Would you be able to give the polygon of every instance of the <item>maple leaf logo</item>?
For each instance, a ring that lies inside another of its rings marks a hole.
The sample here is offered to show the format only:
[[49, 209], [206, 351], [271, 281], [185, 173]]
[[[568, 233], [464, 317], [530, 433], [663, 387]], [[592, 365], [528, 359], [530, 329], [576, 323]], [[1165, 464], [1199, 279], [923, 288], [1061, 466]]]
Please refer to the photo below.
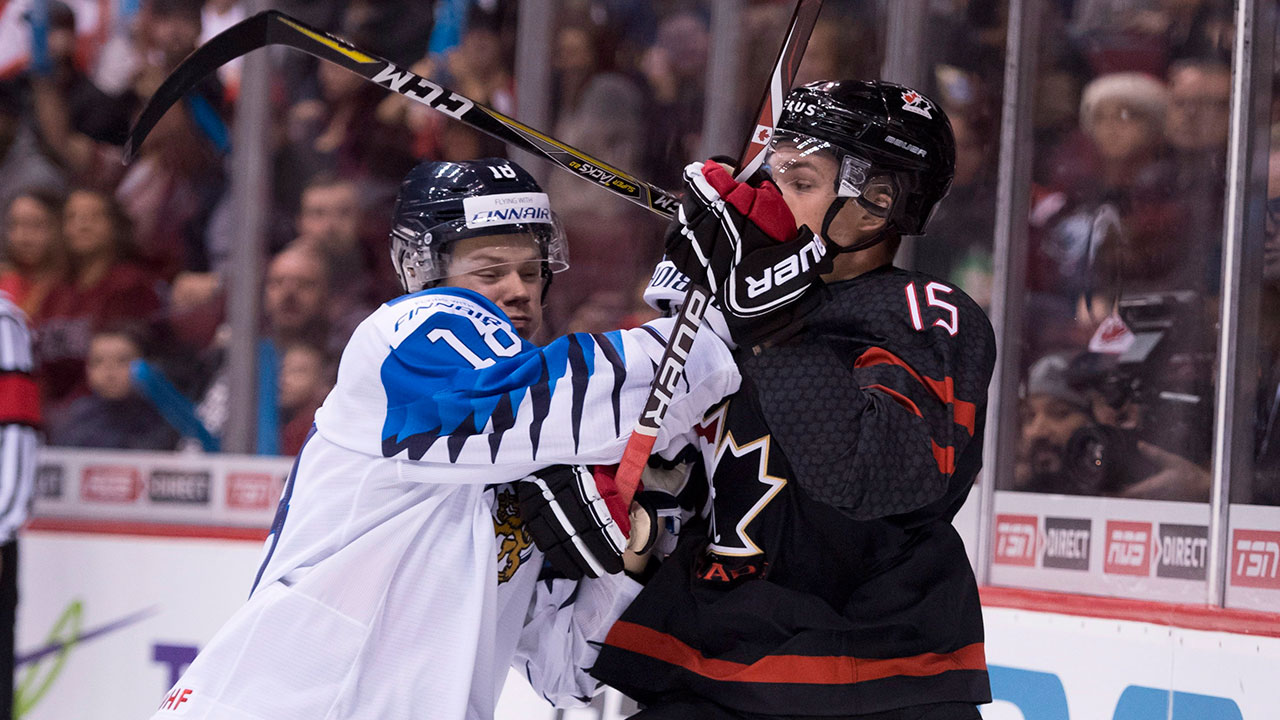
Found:
[[920, 115], [924, 117], [932, 119], [931, 111], [933, 107], [931, 103], [924, 97], [914, 90], [906, 90], [901, 95], [904, 102], [903, 109]]

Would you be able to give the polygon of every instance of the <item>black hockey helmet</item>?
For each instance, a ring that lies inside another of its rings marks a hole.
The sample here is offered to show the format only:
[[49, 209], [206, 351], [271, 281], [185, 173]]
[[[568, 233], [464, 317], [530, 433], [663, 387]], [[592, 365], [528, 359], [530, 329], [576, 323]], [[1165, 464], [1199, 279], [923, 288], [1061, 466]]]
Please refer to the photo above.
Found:
[[544, 292], [550, 283], [552, 274], [568, 268], [567, 244], [562, 224], [551, 210], [547, 196], [528, 172], [515, 163], [504, 159], [487, 158], [479, 160], [456, 162], [423, 162], [410, 171], [403, 181], [395, 203], [390, 238], [391, 259], [405, 292], [414, 292], [433, 286], [449, 276], [449, 263], [453, 244], [465, 238], [509, 234], [529, 234], [536, 240], [543, 259]]
[[[840, 208], [852, 197], [870, 213], [888, 218], [887, 226], [909, 236], [922, 234], [937, 203], [948, 193], [954, 175], [955, 143], [950, 121], [938, 105], [915, 90], [892, 83], [876, 81], [828, 81], [811, 83], [789, 92], [771, 144], [791, 143], [809, 152], [821, 150], [834, 153], [840, 169], [835, 190], [837, 196], [824, 222], [823, 235]], [[889, 184], [888, 193], [875, 198], [873, 180]], [[774, 167], [769, 170], [775, 174], [784, 169]]]

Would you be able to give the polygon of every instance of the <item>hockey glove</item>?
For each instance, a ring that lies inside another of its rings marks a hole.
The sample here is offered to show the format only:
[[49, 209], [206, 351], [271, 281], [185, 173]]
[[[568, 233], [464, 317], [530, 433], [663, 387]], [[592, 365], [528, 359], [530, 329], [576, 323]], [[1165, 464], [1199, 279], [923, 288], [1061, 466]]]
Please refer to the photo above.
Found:
[[689, 164], [684, 171], [685, 191], [676, 219], [668, 228], [665, 241], [667, 257], [686, 275], [710, 288], [723, 312], [730, 332], [738, 345], [755, 345], [781, 334], [817, 306], [821, 299], [819, 276], [831, 268], [832, 255], [824, 242], [805, 226], [799, 228], [778, 187], [766, 178], [754, 185], [736, 182], [724, 167], [713, 161]]
[[[643, 302], [661, 313], [663, 317], [673, 317], [679, 313], [689, 287], [689, 278], [678, 270], [670, 260], [664, 258], [657, 265], [652, 276], [650, 283], [643, 292]], [[732, 350], [737, 348], [724, 317], [714, 298], [704, 312], [703, 325], [713, 330], [728, 346]]]
[[520, 511], [524, 526], [532, 536], [534, 542], [554, 568], [570, 579], [595, 578], [608, 574], [615, 574], [623, 570], [622, 554], [627, 542], [624, 531], [630, 530], [625, 508], [617, 521], [590, 470], [582, 466], [557, 465], [540, 470], [517, 483]]

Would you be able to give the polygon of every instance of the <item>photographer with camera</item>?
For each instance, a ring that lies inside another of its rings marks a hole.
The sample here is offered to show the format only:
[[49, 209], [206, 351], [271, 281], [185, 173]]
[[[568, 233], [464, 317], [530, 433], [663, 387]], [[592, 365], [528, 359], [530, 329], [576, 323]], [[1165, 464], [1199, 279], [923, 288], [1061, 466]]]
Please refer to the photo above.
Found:
[[[1024, 491], [1204, 502], [1208, 498], [1211, 476], [1201, 463], [1207, 463], [1209, 450], [1189, 441], [1207, 436], [1209, 394], [1197, 386], [1204, 376], [1197, 365], [1201, 357], [1193, 353], [1166, 355], [1155, 354], [1160, 342], [1135, 331], [1129, 353], [1058, 353], [1043, 357], [1031, 366], [1024, 392], [1016, 488]], [[1132, 351], [1150, 343], [1147, 353]]]
[[1073, 354], [1064, 352], [1045, 355], [1032, 364], [1022, 388], [1020, 407], [1020, 436], [1012, 490], [1070, 494], [1086, 494], [1089, 490], [1074, 472], [1069, 472], [1065, 461], [1067, 444], [1076, 432], [1093, 424], [1093, 418], [1088, 397], [1070, 387], [1067, 381], [1067, 373]]

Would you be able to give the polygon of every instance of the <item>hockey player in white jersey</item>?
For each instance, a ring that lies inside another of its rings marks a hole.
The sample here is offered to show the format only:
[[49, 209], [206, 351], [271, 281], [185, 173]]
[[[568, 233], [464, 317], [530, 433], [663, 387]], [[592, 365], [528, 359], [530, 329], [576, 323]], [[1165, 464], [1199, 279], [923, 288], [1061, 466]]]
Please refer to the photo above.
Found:
[[[407, 294], [384, 304], [356, 329], [341, 358], [338, 379], [290, 473], [252, 593], [163, 699], [154, 720], [452, 720], [491, 719], [508, 667], [515, 665], [550, 702], [579, 705], [598, 685], [584, 671], [594, 663], [595, 647], [640, 586], [620, 571], [625, 512], [610, 514], [589, 472], [565, 465], [618, 462], [632, 422], [641, 410], [671, 321], [661, 320], [635, 330], [563, 336], [539, 348], [525, 340], [541, 323], [541, 301], [552, 273], [567, 267], [563, 232], [542, 191], [525, 171], [507, 160], [422, 164], [405, 179], [397, 204], [391, 243], [393, 260]], [[701, 333], [693, 345], [682, 390], [673, 400], [655, 449], [678, 448], [706, 409], [737, 388], [739, 377], [728, 348], [713, 334]], [[530, 541], [529, 524], [542, 528], [538, 542], [569, 579], [539, 579], [545, 557]], [[519, 483], [526, 484], [525, 513], [519, 512]]]

